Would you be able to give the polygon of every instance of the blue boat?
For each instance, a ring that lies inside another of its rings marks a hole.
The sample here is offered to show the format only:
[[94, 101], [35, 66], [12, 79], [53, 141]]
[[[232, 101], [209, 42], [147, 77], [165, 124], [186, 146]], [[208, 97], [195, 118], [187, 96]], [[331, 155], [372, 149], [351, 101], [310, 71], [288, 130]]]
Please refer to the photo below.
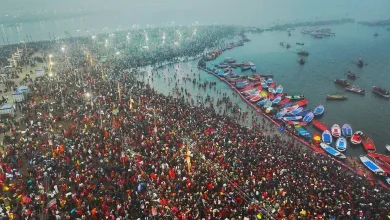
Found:
[[287, 108], [292, 106], [294, 104], [291, 102], [286, 103], [283, 107], [283, 108]]
[[256, 104], [261, 106], [265, 104], [268, 99], [264, 99], [260, 101]]
[[268, 88], [268, 92], [271, 93], [275, 94], [277, 92], [273, 89], [275, 88]]
[[272, 102], [275, 104], [277, 104], [281, 101], [281, 97], [276, 97]]
[[268, 88], [268, 84], [264, 82], [262, 82], [261, 85], [263, 89], [267, 89]]
[[346, 157], [346, 156], [333, 148], [328, 145], [324, 143], [321, 143], [320, 145], [326, 152], [335, 157], [341, 159], [345, 159]]
[[309, 123], [313, 120], [314, 116], [315, 115], [311, 112], [309, 112], [305, 117], [304, 115], [303, 121]]
[[313, 113], [316, 117], [317, 116], [322, 115], [324, 112], [324, 106], [322, 105], [317, 106], [314, 110]]
[[282, 119], [285, 121], [295, 121], [303, 119], [302, 118], [302, 116], [292, 116], [288, 117], [283, 117]]
[[342, 152], [346, 150], [347, 148], [347, 140], [343, 137], [339, 137], [336, 142], [336, 145], [335, 146], [338, 151]]
[[251, 71], [255, 73], [256, 71], [256, 66], [252, 66], [250, 67]]
[[272, 78], [268, 78], [266, 81], [266, 83], [270, 84], [273, 83], [273, 79]]
[[332, 136], [329, 130], [325, 130], [322, 134], [322, 139], [325, 144], [331, 144], [332, 142]]
[[[301, 107], [299, 107], [295, 109], [290, 111], [291, 112], [286, 113], [289, 115], [295, 115], [303, 111], [303, 108]], [[302, 117], [301, 115], [300, 117]]]
[[303, 111], [295, 115], [304, 117], [310, 112], [312, 111], [309, 109], [304, 109]]
[[386, 174], [382, 168], [381, 168], [370, 159], [369, 157], [361, 155], [362, 156], [359, 156], [360, 159], [363, 164], [369, 169], [376, 174], [381, 175], [386, 175]]
[[346, 138], [350, 138], [351, 137], [353, 133], [352, 128], [349, 124], [344, 124], [342, 127], [342, 132], [343, 136], [348, 137]]
[[283, 87], [284, 86], [280, 85], [276, 88], [276, 93], [278, 93], [278, 94], [283, 92]]
[[276, 114], [276, 118], [279, 119], [281, 119], [285, 114], [286, 116], [287, 110], [286, 109], [282, 109], [281, 111]]

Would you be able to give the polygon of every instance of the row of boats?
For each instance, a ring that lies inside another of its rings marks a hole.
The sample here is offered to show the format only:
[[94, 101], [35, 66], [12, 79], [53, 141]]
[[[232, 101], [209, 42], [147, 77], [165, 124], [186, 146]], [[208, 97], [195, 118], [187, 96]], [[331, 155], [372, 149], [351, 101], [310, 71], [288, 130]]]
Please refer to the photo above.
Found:
[[[365, 90], [353, 85], [351, 86], [350, 82], [347, 81], [349, 80], [343, 79], [335, 79], [335, 84], [345, 87], [345, 90], [351, 92], [362, 95], [365, 95]], [[375, 85], [372, 88], [372, 92], [373, 92], [381, 97], [388, 99], [390, 98], [390, 93], [383, 88]], [[349, 72], [348, 75], [354, 76], [356, 77], [355, 73]]]

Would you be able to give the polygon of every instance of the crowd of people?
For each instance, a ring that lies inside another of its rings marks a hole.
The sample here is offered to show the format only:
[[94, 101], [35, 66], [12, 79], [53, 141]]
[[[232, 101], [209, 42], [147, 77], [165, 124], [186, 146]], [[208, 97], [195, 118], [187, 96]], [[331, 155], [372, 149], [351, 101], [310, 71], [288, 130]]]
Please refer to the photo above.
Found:
[[[194, 105], [184, 98], [184, 93], [164, 95], [158, 93], [146, 83], [137, 80], [138, 70], [128, 71], [135, 58], [131, 56], [100, 63], [89, 55], [85, 56], [78, 43], [67, 43], [66, 55], [59, 49], [62, 45], [54, 44], [41, 52], [45, 56], [55, 54], [54, 76], [41, 81], [34, 81], [29, 84], [31, 95], [18, 111], [24, 115], [18, 121], [10, 122], [11, 141], [5, 146], [1, 161], [0, 180], [0, 217], [15, 219], [217, 219], [388, 219], [390, 211], [390, 193], [371, 182], [350, 172], [334, 161], [322, 155], [313, 153], [294, 141], [280, 137], [270, 123], [263, 120], [260, 125], [250, 128], [239, 124], [234, 117], [220, 113], [211, 105]], [[204, 49], [205, 43], [201, 43], [193, 49], [180, 49], [189, 53], [179, 54], [184, 56], [194, 56]], [[151, 55], [163, 61], [173, 60], [178, 54], [168, 52], [169, 57]], [[212, 34], [200, 34], [204, 38], [199, 42], [215, 42], [215, 39], [208, 39]], [[158, 64], [157, 59], [141, 64]], [[92, 40], [85, 48], [94, 48]], [[218, 27], [228, 33], [232, 30]], [[226, 97], [221, 102], [229, 103]]]

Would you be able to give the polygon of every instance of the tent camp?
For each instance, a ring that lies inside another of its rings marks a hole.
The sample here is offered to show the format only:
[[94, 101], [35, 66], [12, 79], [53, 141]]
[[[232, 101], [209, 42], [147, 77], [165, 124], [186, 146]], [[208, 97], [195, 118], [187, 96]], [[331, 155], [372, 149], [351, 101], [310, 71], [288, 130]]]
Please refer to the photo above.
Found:
[[0, 114], [1, 116], [5, 116], [9, 115], [13, 117], [15, 116], [15, 110], [13, 106], [9, 104], [5, 103], [7, 104], [4, 104], [4, 105], [0, 107]]

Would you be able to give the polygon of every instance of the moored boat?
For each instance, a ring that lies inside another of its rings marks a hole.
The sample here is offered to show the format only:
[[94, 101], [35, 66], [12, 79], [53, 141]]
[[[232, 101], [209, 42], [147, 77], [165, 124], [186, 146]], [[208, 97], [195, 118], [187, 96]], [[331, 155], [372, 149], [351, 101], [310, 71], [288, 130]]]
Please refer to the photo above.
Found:
[[301, 100], [305, 98], [304, 95], [287, 95], [286, 98], [288, 98], [292, 101], [296, 101]]
[[277, 86], [277, 82], [275, 81], [273, 81], [269, 86], [269, 88], [275, 88]]
[[331, 144], [333, 140], [332, 141], [332, 136], [329, 130], [325, 130], [322, 134], [322, 141], [327, 144]]
[[389, 99], [390, 97], [390, 93], [384, 89], [378, 86], [373, 86], [372, 89], [373, 92], [378, 95], [384, 98]]
[[251, 66], [250, 68], [253, 73], [257, 72], [256, 71], [256, 66]]
[[328, 130], [330, 129], [325, 125], [325, 124], [320, 121], [316, 120], [313, 120], [312, 123], [313, 127], [323, 132], [323, 131]]
[[295, 104], [299, 106], [301, 106], [299, 107], [306, 106], [308, 104], [308, 100], [306, 99], [304, 99], [299, 101]]
[[294, 109], [287, 113], [289, 115], [295, 115], [303, 111], [303, 108], [301, 107], [297, 107], [299, 108]]
[[331, 132], [333, 137], [340, 137], [341, 133], [341, 130], [339, 125], [337, 124], [333, 124], [331, 128]]
[[262, 97], [259, 95], [257, 95], [257, 96], [250, 99], [249, 101], [253, 103], [258, 102]]
[[345, 90], [350, 92], [362, 95], [365, 95], [365, 90], [363, 89], [357, 88], [359, 87], [355, 87], [351, 86], [353, 87], [346, 87]]
[[310, 112], [312, 111], [309, 109], [304, 109], [303, 111], [295, 115], [304, 117]]
[[317, 145], [319, 145], [321, 141], [321, 135], [319, 133], [315, 132], [313, 135], [313, 143]]
[[357, 144], [361, 144], [362, 142], [362, 138], [363, 132], [359, 131], [357, 131], [352, 135], [351, 139], [351, 143], [357, 145]]
[[250, 68], [251, 70], [251, 66], [242, 66], [241, 69], [242, 72], [245, 71], [249, 70]]
[[266, 81], [267, 84], [272, 84], [273, 83], [273, 79], [272, 78], [268, 78]]
[[282, 99], [279, 103], [279, 105], [283, 105], [287, 104], [290, 100], [289, 98], [286, 98]]
[[281, 93], [283, 92], [283, 87], [284, 86], [280, 85], [276, 88], [276, 93], [280, 94]]
[[310, 54], [306, 51], [300, 50], [302, 51], [300, 51], [296, 54], [303, 56], [307, 56]]
[[317, 106], [314, 110], [313, 113], [316, 117], [317, 116], [322, 115], [324, 112], [324, 106], [322, 105]]
[[276, 114], [276, 118], [279, 119], [280, 119], [287, 114], [287, 110], [286, 109], [282, 109], [281, 111]]
[[282, 119], [285, 121], [295, 121], [303, 119], [302, 118], [302, 116], [292, 116], [288, 117], [283, 117]]
[[300, 65], [304, 65], [305, 64], [305, 60], [301, 58], [298, 60], [298, 62]]
[[224, 62], [229, 63], [235, 63], [236, 61], [236, 60], [230, 57], [228, 57], [224, 59]]
[[363, 135], [362, 138], [362, 142], [363, 146], [365, 149], [366, 150], [369, 152], [375, 152], [376, 148], [374, 143], [371, 138], [365, 135]]
[[296, 42], [297, 45], [299, 45], [303, 46], [304, 44], [305, 43]]
[[276, 97], [273, 101], [272, 99], [273, 104], [277, 104], [281, 101], [281, 97]]
[[309, 123], [313, 120], [314, 116], [314, 114], [310, 111], [305, 117], [304, 115], [303, 121]]
[[345, 151], [347, 148], [347, 140], [343, 137], [339, 137], [336, 142], [336, 149], [341, 152]]
[[268, 100], [269, 99], [264, 99], [260, 101], [256, 104], [260, 106], [261, 106], [265, 104]]
[[390, 164], [390, 156], [385, 155], [377, 153], [372, 152], [368, 152], [367, 154], [372, 157], [376, 159], [379, 159], [385, 162]]
[[351, 137], [353, 133], [352, 131], [352, 127], [348, 124], [344, 124], [342, 127], [342, 132], [343, 136], [348, 137], [346, 138], [350, 138]]
[[345, 159], [346, 157], [346, 156], [333, 148], [328, 145], [324, 143], [321, 143], [320, 145], [322, 149], [323, 149], [332, 156], [333, 156], [340, 159]]
[[335, 83], [337, 84], [345, 87], [350, 86], [350, 84], [347, 80], [343, 79], [335, 79]]
[[385, 175], [385, 173], [382, 168], [381, 168], [376, 164], [369, 158], [369, 157], [363, 155], [359, 156], [360, 159], [363, 164], [370, 170], [376, 174], [381, 175]]
[[326, 96], [327, 100], [345, 100], [349, 97], [346, 95], [342, 95], [335, 94], [331, 95], [328, 95]]
[[349, 79], [353, 79], [353, 80], [357, 78], [356, 74], [350, 71], [349, 70], [347, 75]]
[[292, 125], [296, 125], [305, 126], [303, 127], [307, 126], [307, 123], [306, 122], [292, 121], [287, 121], [287, 124]]
[[295, 129], [299, 134], [301, 136], [305, 138], [311, 138], [311, 136], [309, 132], [307, 132], [307, 130], [301, 126], [299, 125], [295, 125], [295, 127], [294, 125]]

